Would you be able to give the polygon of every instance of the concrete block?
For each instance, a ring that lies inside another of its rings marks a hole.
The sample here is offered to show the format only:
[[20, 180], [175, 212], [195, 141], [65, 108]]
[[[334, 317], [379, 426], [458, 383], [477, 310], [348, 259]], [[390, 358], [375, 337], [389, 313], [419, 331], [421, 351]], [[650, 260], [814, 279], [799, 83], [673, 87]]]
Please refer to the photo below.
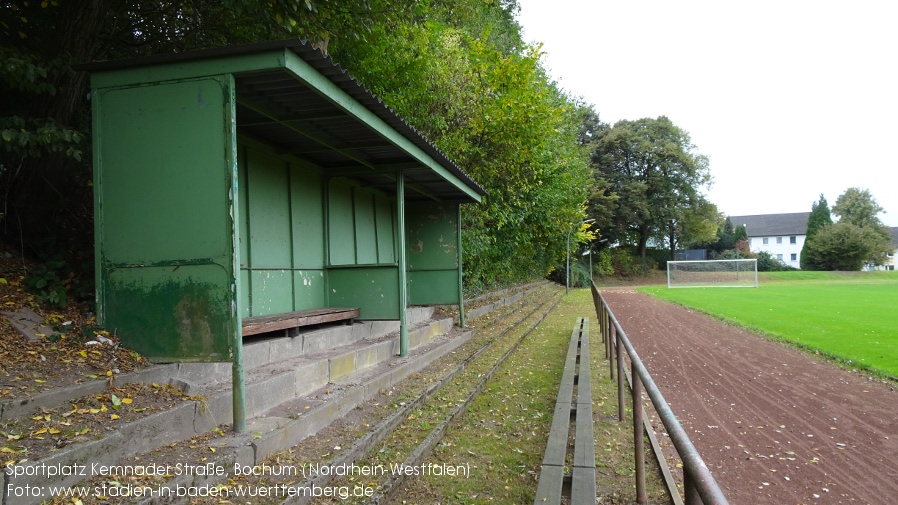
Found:
[[194, 402], [184, 402], [171, 409], [157, 413], [125, 425], [118, 431], [125, 439], [127, 443], [117, 449], [117, 456], [122, 457], [129, 457], [133, 455], [149, 452], [159, 447], [173, 442], [187, 439], [197, 434], [194, 427], [194, 421], [196, 406]]
[[215, 427], [224, 424], [228, 424], [233, 422], [233, 394], [230, 389], [212, 395], [207, 397], [205, 402], [195, 402], [196, 408], [194, 416], [194, 431], [197, 433], [204, 433], [209, 431]]
[[433, 306], [415, 306], [407, 308], [407, 321], [409, 325], [415, 325], [425, 321], [431, 318], [435, 309]]
[[373, 325], [373, 322], [367, 321], [359, 322], [352, 325], [351, 329], [353, 341], [357, 341], [367, 339], [371, 337]]
[[247, 417], [254, 417], [260, 415], [286, 400], [296, 397], [296, 385], [294, 373], [283, 373], [246, 385], [246, 413]]
[[303, 354], [308, 354], [330, 350], [341, 346], [350, 344], [354, 342], [352, 328], [348, 325], [339, 325], [312, 331], [304, 334], [303, 345]]
[[271, 340], [269, 344], [270, 352], [269, 362], [275, 362], [286, 359], [294, 358], [303, 354], [303, 342], [304, 338], [302, 333], [290, 334], [294, 332], [288, 331], [288, 336], [282, 338]]
[[299, 364], [294, 370], [294, 374], [296, 393], [297, 397], [303, 396], [325, 386], [329, 381], [329, 364], [325, 359], [311, 362]]
[[389, 320], [385, 321], [368, 321], [364, 323], [371, 325], [370, 335], [369, 338], [373, 339], [377, 339], [399, 331], [399, 321], [395, 320]]
[[356, 368], [358, 370], [375, 365], [392, 357], [392, 343], [388, 341], [383, 341], [365, 347], [357, 351]]
[[356, 369], [357, 351], [352, 351], [331, 358], [328, 360], [329, 364], [329, 380], [333, 381], [339, 378], [353, 373]]
[[232, 363], [181, 363], [177, 365], [177, 373], [171, 377], [180, 379], [190, 384], [209, 384], [225, 382], [229, 382], [231, 378]]
[[249, 369], [261, 366], [270, 362], [271, 360], [271, 355], [270, 344], [272, 340], [268, 339], [264, 340], [258, 340], [243, 345], [243, 364], [245, 369]]

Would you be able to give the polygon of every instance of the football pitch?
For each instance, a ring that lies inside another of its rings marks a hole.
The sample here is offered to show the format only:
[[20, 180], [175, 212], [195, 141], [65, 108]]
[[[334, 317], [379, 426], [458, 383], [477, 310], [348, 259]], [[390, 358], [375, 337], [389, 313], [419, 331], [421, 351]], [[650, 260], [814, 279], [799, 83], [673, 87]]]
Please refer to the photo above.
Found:
[[715, 288], [669, 289], [665, 286], [640, 289], [656, 297], [699, 310], [731, 323], [829, 356], [856, 368], [874, 371], [898, 378], [898, 272], [797, 272], [759, 273], [759, 288]]

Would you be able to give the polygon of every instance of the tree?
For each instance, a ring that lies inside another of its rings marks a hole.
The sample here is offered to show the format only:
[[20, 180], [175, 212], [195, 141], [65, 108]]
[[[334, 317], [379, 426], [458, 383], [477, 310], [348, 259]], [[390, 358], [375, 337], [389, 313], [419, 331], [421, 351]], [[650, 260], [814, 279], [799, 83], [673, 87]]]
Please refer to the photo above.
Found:
[[[887, 255], [892, 252], [890, 230], [879, 221], [878, 214], [883, 211], [867, 189], [850, 188], [839, 196], [831, 212], [841, 218], [834, 224], [827, 224], [824, 214], [826, 202], [822, 195], [820, 201], [812, 210], [812, 214], [809, 218], [809, 228], [810, 236], [806, 240], [802, 253], [804, 262], [808, 267], [823, 270], [860, 270], [865, 265], [882, 265], [888, 260]], [[822, 222], [822, 226], [811, 226], [811, 219], [815, 212], [822, 215], [815, 220], [815, 224]]]
[[811, 212], [808, 218], [805, 243], [802, 248], [800, 259], [800, 265], [801, 269], [816, 270], [817, 266], [811, 263], [808, 259], [805, 249], [807, 244], [817, 233], [821, 229], [833, 224], [831, 213], [828, 203], [824, 195], [821, 193], [818, 201], [812, 204]]
[[31, 253], [70, 248], [68, 242], [77, 238], [79, 250], [92, 244], [92, 211], [90, 149], [90, 107], [87, 90], [87, 74], [71, 70], [75, 64], [107, 59], [116, 59], [297, 36], [308, 37], [326, 48], [329, 40], [335, 39], [349, 43], [363, 38], [375, 24], [421, 18], [425, 13], [423, 3], [412, 0], [273, 0], [262, 6], [251, 0], [196, 0], [189, 2], [151, 2], [132, 0], [92, 0], [84, 1], [0, 1], [0, 99], [0, 235]]
[[839, 222], [849, 223], [869, 231], [870, 250], [865, 262], [871, 265], [884, 265], [888, 260], [887, 255], [893, 251], [891, 245], [892, 237], [890, 229], [883, 224], [878, 216], [884, 210], [875, 200], [869, 190], [854, 187], [848, 189], [839, 196], [833, 208], [833, 214], [839, 216]]
[[868, 227], [860, 227], [850, 223], [841, 221], [819, 230], [812, 240], [806, 242], [803, 252], [807, 257], [808, 263], [821, 270], [858, 271], [869, 261], [874, 252], [879, 246], [881, 238], [877, 231]]
[[646, 118], [635, 121], [620, 121], [611, 128], [598, 133], [590, 159], [598, 173], [609, 182], [609, 191], [618, 197], [612, 223], [619, 242], [636, 244], [638, 254], [645, 265], [647, 243], [650, 239], [663, 237], [680, 222], [684, 222], [686, 213], [702, 204], [700, 189], [711, 184], [707, 157], [697, 153], [687, 132], [673, 124], [666, 116], [655, 119]]
[[669, 221], [664, 241], [668, 244], [671, 260], [675, 259], [676, 250], [710, 242], [716, 238], [721, 215], [716, 205], [700, 197], [695, 204], [684, 209], [681, 219]]
[[[467, 286], [503, 283], [544, 275], [564, 256], [568, 229], [587, 217], [584, 204], [593, 187], [586, 150], [578, 140], [585, 107], [562, 92], [543, 70], [541, 48], [524, 44], [516, 18], [517, 0], [470, 0], [421, 2], [417, 0], [273, 0], [261, 3], [248, 0], [194, 0], [190, 2], [140, 2], [133, 0], [90, 0], [82, 2], [0, 1], [0, 163], [0, 210], [8, 227], [0, 230], [9, 239], [23, 237], [23, 249], [46, 250], [45, 237], [60, 237], [55, 249], [83, 250], [89, 260], [93, 254], [90, 148], [90, 107], [85, 74], [72, 72], [71, 64], [295, 37], [308, 38], [330, 55], [483, 185], [489, 194], [483, 205], [466, 207], [463, 217]], [[67, 236], [79, 236], [83, 243], [68, 248]]]

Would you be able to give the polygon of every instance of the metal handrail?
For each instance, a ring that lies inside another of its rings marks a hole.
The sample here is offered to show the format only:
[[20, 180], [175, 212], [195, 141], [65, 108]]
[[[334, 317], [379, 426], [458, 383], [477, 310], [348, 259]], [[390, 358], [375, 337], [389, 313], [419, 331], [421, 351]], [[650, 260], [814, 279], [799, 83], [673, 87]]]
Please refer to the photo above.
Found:
[[641, 389], [645, 389], [683, 464], [684, 486], [684, 498], [686, 505], [702, 504], [707, 505], [728, 505], [728, 502], [707, 466], [692, 443], [658, 388], [596, 286], [592, 283], [591, 288], [607, 358], [610, 363], [611, 379], [615, 378], [614, 358], [617, 353], [619, 414], [619, 420], [623, 421], [624, 404], [623, 399], [624, 380], [622, 348], [628, 354], [631, 366], [633, 406], [634, 440], [635, 449], [637, 502], [643, 504], [647, 502], [644, 465], [642, 404]]

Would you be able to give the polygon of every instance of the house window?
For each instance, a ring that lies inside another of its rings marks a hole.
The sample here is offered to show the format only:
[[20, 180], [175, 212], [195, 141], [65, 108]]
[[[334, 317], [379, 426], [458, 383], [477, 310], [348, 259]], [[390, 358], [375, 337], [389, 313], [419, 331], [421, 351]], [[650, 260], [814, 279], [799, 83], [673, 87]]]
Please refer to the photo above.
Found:
[[783, 242], [783, 236], [782, 238], [781, 236], [776, 238], [776, 243], [778, 244], [782, 244]]
[[796, 244], [797, 242], [797, 237], [795, 236], [790, 236], [790, 244]]
[[793, 262], [797, 261], [797, 253], [792, 253], [791, 256], [791, 261]]
[[783, 260], [783, 254], [777, 254], [777, 259], [781, 261]]
[[769, 241], [769, 239], [768, 237], [764, 237], [762, 240], [762, 242], [764, 245], [768, 245]]

